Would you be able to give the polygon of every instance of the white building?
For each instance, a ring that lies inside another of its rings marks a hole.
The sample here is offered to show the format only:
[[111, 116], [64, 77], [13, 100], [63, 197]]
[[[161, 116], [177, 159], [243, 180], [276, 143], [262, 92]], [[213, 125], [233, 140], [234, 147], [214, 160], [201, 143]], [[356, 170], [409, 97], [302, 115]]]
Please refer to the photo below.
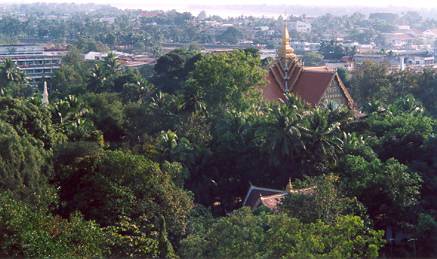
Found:
[[320, 48], [320, 43], [315, 43], [300, 41], [294, 41], [296, 42], [292, 42], [292, 47], [295, 48], [296, 51], [318, 51]]
[[16, 63], [17, 67], [25, 73], [26, 77], [34, 81], [38, 81], [42, 79], [51, 78], [54, 72], [59, 69], [61, 65], [62, 59], [66, 54], [68, 52], [57, 50], [55, 51], [45, 50], [43, 46], [39, 45], [31, 45], [17, 44], [15, 45], [0, 45], [0, 62], [5, 60], [9, 58]]
[[114, 17], [103, 17], [99, 19], [100, 22], [110, 24], [114, 24], [116, 20], [116, 18]]
[[406, 67], [418, 68], [419, 67], [433, 67], [435, 63], [434, 60], [434, 56], [420, 55], [410, 55], [412, 56], [408, 56], [404, 57], [404, 62]]
[[410, 26], [408, 25], [399, 25], [398, 28], [398, 30], [407, 31], [411, 30]]
[[412, 51], [393, 51], [392, 55], [374, 54], [358, 54], [354, 56], [354, 60], [357, 65], [359, 65], [366, 61], [371, 61], [377, 63], [384, 63], [389, 65], [392, 70], [402, 70], [406, 69], [421, 70], [425, 68], [433, 68], [435, 65], [435, 60], [433, 55], [426, 52]]
[[264, 32], [270, 30], [270, 27], [266, 26], [261, 26], [257, 28], [259, 31], [263, 31]]
[[84, 60], [91, 61], [101, 60], [107, 56], [108, 54], [109, 53], [96, 52], [92, 51], [85, 54], [84, 55]]

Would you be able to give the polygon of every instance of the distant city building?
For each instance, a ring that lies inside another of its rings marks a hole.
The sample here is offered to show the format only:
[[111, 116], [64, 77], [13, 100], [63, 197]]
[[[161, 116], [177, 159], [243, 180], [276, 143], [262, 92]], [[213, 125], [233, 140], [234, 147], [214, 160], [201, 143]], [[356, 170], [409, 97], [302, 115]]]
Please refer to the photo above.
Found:
[[[140, 67], [144, 65], [152, 65], [156, 63], [156, 59], [146, 55], [135, 55], [127, 53], [115, 51], [111, 52], [114, 53], [120, 62], [122, 66], [132, 68], [136, 68]], [[84, 60], [89, 61], [100, 61], [107, 57], [109, 52], [89, 52], [83, 55]]]
[[66, 54], [67, 50], [48, 50], [39, 45], [22, 45], [18, 44], [16, 45], [0, 45], [0, 60], [3, 61], [9, 58], [16, 63], [17, 67], [25, 73], [26, 77], [35, 82], [52, 77], [54, 72], [60, 68], [62, 59]]
[[379, 64], [385, 63], [393, 65], [398, 65], [399, 63], [397, 62], [399, 62], [397, 58], [393, 56], [389, 56], [384, 54], [358, 54], [354, 55], [354, 60], [356, 64], [360, 65], [364, 63], [365, 62], [369, 62], [381, 63]]
[[261, 59], [268, 58], [275, 58], [276, 56], [276, 50], [274, 49], [262, 49], [259, 51], [260, 57]]
[[394, 33], [384, 33], [383, 35], [384, 41], [386, 46], [389, 46], [395, 48], [401, 49], [413, 44], [414, 42], [417, 38], [417, 36], [411, 33], [396, 32]]
[[325, 65], [329, 68], [333, 70], [337, 70], [337, 69], [341, 68], [345, 69], [349, 71], [353, 71], [355, 68], [355, 64], [352, 57], [346, 56], [337, 61], [337, 60], [330, 61], [332, 60], [325, 60]]
[[316, 43], [300, 41], [295, 41], [291, 43], [293, 44], [292, 45], [295, 50], [301, 52], [315, 51], [319, 51], [320, 49], [320, 43]]
[[312, 28], [312, 25], [309, 23], [304, 22], [300, 21], [296, 21], [296, 22], [291, 23], [292, 29], [299, 33], [310, 33]]
[[290, 45], [290, 38], [286, 22], [284, 28], [281, 46], [278, 52], [277, 60], [270, 66], [267, 78], [268, 85], [263, 90], [264, 97], [268, 100], [274, 100], [283, 99], [285, 94], [289, 92], [297, 96], [309, 105], [316, 106], [323, 105], [330, 103], [338, 105], [343, 105], [355, 111], [355, 104], [349, 92], [338, 75], [335, 69], [331, 69], [325, 66], [319, 67], [305, 67], [295, 53], [293, 48]]
[[108, 54], [109, 53], [97, 52], [92, 51], [85, 54], [84, 55], [84, 60], [89, 61], [96, 61], [103, 60]]
[[404, 31], [408, 31], [411, 30], [410, 26], [408, 25], [399, 25], [398, 28], [398, 30]]
[[264, 32], [265, 31], [269, 31], [270, 29], [270, 27], [268, 26], [261, 26], [257, 28], [259, 30]]
[[99, 19], [100, 22], [110, 24], [114, 24], [116, 20], [116, 18], [114, 17], [103, 17]]
[[424, 51], [392, 51], [388, 54], [356, 54], [353, 58], [356, 65], [359, 66], [365, 62], [373, 62], [381, 64], [387, 64], [391, 70], [402, 70], [407, 69], [418, 70], [426, 68], [433, 68], [435, 65], [435, 59], [434, 54], [429, 52]]
[[358, 53], [370, 53], [375, 51], [375, 47], [376, 47], [375, 43], [370, 43], [372, 44], [358, 44], [356, 47], [357, 54]]

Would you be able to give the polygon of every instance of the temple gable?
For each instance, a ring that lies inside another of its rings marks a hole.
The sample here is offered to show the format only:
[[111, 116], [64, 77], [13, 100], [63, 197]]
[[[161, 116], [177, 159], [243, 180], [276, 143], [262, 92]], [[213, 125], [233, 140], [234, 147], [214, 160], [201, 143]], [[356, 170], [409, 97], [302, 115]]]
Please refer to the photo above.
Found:
[[331, 103], [335, 104], [339, 106], [346, 106], [348, 105], [347, 100], [340, 86], [336, 80], [332, 80], [328, 88], [327, 88], [320, 101], [321, 104], [326, 104]]

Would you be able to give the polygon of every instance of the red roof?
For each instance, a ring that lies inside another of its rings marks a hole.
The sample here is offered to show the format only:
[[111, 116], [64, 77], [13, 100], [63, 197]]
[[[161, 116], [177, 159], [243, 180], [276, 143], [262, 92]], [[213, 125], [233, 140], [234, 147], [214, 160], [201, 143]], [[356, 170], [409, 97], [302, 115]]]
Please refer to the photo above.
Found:
[[[349, 92], [339, 77], [335, 70], [330, 69], [325, 66], [321, 67], [303, 67], [300, 69], [293, 69], [289, 72], [288, 77], [289, 90], [298, 96], [307, 103], [313, 106], [315, 106], [319, 104], [327, 89], [333, 80], [337, 82], [345, 98], [350, 109], [354, 109], [354, 102]], [[268, 82], [268, 86], [264, 88], [264, 97], [269, 100], [275, 100], [283, 98], [285, 85], [283, 78], [285, 74], [284, 70], [279, 63], [275, 63], [269, 70], [267, 78]]]
[[300, 76], [300, 77], [292, 91], [303, 99], [308, 103], [314, 106], [317, 105], [323, 96], [326, 90], [330, 85], [336, 72], [328, 71], [324, 71], [310, 70], [304, 69]]
[[248, 206], [254, 208], [255, 208], [260, 197], [261, 197], [284, 193], [284, 191], [283, 190], [279, 190], [267, 188], [264, 188], [251, 185], [246, 195], [245, 199], [243, 203], [243, 206]]
[[271, 210], [276, 210], [281, 203], [282, 199], [288, 194], [284, 193], [282, 194], [273, 195], [265, 197], [260, 197], [261, 204], [270, 209]]
[[[290, 194], [288, 192], [281, 190], [259, 187], [251, 185], [247, 193], [244, 201], [242, 206], [248, 206], [255, 209], [262, 205], [272, 210], [276, 210], [280, 204], [283, 198]], [[298, 189], [292, 189], [291, 194], [302, 195], [309, 195], [313, 194], [317, 187], [313, 186], [308, 188]]]

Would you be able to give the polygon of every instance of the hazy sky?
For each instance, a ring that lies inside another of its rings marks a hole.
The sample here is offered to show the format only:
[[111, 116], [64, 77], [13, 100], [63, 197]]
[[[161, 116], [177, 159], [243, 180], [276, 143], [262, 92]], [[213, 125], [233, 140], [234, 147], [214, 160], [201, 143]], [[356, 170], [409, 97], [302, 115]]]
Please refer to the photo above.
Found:
[[377, 7], [390, 6], [400, 6], [422, 8], [433, 8], [437, 7], [437, 0], [363, 0], [359, 1], [355, 0], [237, 0], [239, 1], [233, 0], [180, 0], [125, 0], [121, 1], [113, 0], [40, 0], [36, 1], [32, 0], [0, 0], [0, 3], [18, 3], [41, 2], [66, 2], [87, 3], [110, 4], [119, 7], [130, 7], [128, 6], [145, 8], [148, 6], [156, 8], [157, 7], [169, 8], [169, 7], [174, 6], [175, 8], [190, 5], [225, 5], [230, 4], [234, 5], [236, 4], [240, 5], [249, 4], [260, 4], [279, 5], [283, 4], [292, 5], [312, 5], [335, 6], [355, 6], [359, 5], [364, 6], [373, 6]]

